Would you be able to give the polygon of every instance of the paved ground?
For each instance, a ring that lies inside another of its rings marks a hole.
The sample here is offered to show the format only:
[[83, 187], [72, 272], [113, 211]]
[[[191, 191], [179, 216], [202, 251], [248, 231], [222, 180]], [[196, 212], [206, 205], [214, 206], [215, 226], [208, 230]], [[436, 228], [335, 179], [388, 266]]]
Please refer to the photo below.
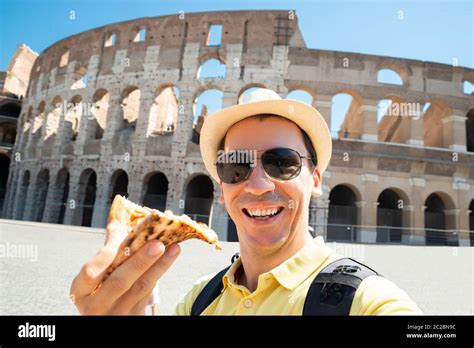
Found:
[[[69, 288], [72, 280], [84, 262], [96, 253], [103, 243], [104, 237], [104, 230], [69, 226], [24, 222], [9, 220], [0, 220], [0, 314], [49, 314], [66, 315], [77, 314], [75, 307], [69, 302]], [[474, 314], [474, 290], [474, 248], [464, 247], [429, 247], [335, 244], [329, 243], [338, 253], [358, 259], [368, 264], [404, 289], [426, 314]], [[229, 263], [231, 257], [238, 248], [238, 243], [223, 243], [223, 251], [216, 251], [210, 246], [198, 241], [188, 241], [182, 244], [182, 254], [172, 268], [160, 282], [160, 314], [170, 314], [180, 298], [198, 278], [206, 274], [220, 270]]]

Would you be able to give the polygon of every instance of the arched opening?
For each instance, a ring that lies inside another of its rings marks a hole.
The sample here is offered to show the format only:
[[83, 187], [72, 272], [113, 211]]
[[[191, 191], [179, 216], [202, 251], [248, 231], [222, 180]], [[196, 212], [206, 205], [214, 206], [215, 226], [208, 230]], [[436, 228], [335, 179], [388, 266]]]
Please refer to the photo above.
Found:
[[327, 232], [327, 241], [355, 241], [357, 232], [356, 227], [358, 224], [358, 213], [356, 203], [357, 200], [355, 192], [349, 187], [345, 185], [338, 185], [331, 190], [329, 197], [329, 208]]
[[147, 31], [146, 28], [137, 28], [136, 30], [135, 28], [135, 33], [133, 38], [133, 42], [144, 42], [146, 39], [146, 35]]
[[469, 95], [474, 94], [474, 84], [469, 81], [465, 80], [463, 83], [463, 93]]
[[425, 146], [434, 147], [438, 147], [442, 148], [445, 147], [444, 140], [444, 136], [443, 131], [444, 125], [442, 120], [446, 117], [452, 115], [452, 110], [443, 102], [438, 100], [434, 100], [427, 104], [426, 110], [423, 115], [423, 140]]
[[45, 117], [45, 103], [43, 100], [38, 106], [37, 110], [37, 114], [33, 121], [32, 136], [31, 143], [33, 149], [35, 145], [37, 145], [39, 141], [42, 137], [42, 128], [44, 123]]
[[45, 142], [46, 146], [53, 144], [54, 138], [58, 131], [60, 119], [64, 108], [61, 97], [57, 96], [53, 99], [51, 104], [52, 108], [47, 115], [45, 119], [46, 123], [45, 128]]
[[332, 138], [345, 139], [345, 138], [356, 139], [360, 138], [362, 131], [362, 121], [361, 109], [362, 103], [361, 98], [350, 93], [341, 92], [332, 97], [331, 112], [331, 118], [330, 129]]
[[225, 78], [226, 69], [226, 65], [222, 63], [217, 59], [213, 58], [211, 58], [202, 63], [198, 70], [197, 74], [197, 78], [203, 80], [201, 79], [218, 78]]
[[81, 96], [78, 95], [73, 97], [69, 103], [67, 104], [67, 108], [64, 127], [65, 127], [65, 133], [64, 138], [67, 142], [76, 140], [78, 136], [80, 128], [80, 121], [82, 116], [83, 110], [83, 102]]
[[403, 85], [403, 82], [401, 77], [398, 73], [391, 69], [382, 69], [378, 71], [377, 76], [377, 82], [379, 83], [390, 84], [399, 85]]
[[378, 124], [378, 141], [385, 142], [403, 143], [407, 140], [403, 130], [409, 127], [406, 123], [410, 121], [409, 119], [418, 116], [420, 112], [418, 103], [411, 103], [405, 102], [400, 97], [394, 96], [390, 96], [385, 99], [380, 100], [378, 104], [377, 122]]
[[179, 103], [178, 99], [179, 91], [175, 86], [167, 86], [166, 87], [158, 88], [155, 93], [156, 97], [150, 109], [147, 135], [157, 135], [155, 134], [164, 135], [173, 134], [176, 128], [179, 110]]
[[89, 139], [102, 139], [106, 125], [108, 109], [109, 107], [109, 93], [104, 89], [99, 89], [94, 93], [93, 100], [93, 104], [91, 112], [93, 115], [92, 120], [89, 120], [90, 127], [89, 134]]
[[130, 86], [125, 89], [122, 94], [121, 108], [122, 110], [122, 129], [132, 128], [133, 129], [135, 128], [139, 113], [140, 103], [140, 97], [141, 93], [139, 89], [134, 86]]
[[379, 196], [377, 202], [377, 243], [401, 243], [402, 239], [403, 215], [403, 202], [400, 196], [394, 191], [390, 189], [385, 189]]
[[10, 161], [9, 157], [4, 154], [0, 154], [0, 215], [1, 213], [3, 208], [6, 192], [9, 170]]
[[166, 209], [166, 203], [168, 187], [168, 181], [166, 177], [163, 173], [159, 172], [146, 176], [144, 186], [145, 193], [143, 197], [143, 205], [145, 206], [163, 211]]
[[24, 172], [21, 184], [19, 193], [15, 202], [17, 208], [16, 213], [14, 217], [16, 219], [23, 219], [24, 213], [24, 208], [28, 190], [29, 189], [30, 179], [30, 173], [28, 170]]
[[469, 233], [470, 245], [473, 246], [474, 246], [474, 199], [473, 199], [470, 204], [469, 207], [469, 225], [470, 235]]
[[88, 67], [82, 66], [75, 70], [73, 77], [74, 82], [71, 86], [71, 90], [79, 89], [87, 87], [89, 82], [89, 76], [87, 73], [87, 68]]
[[211, 179], [205, 175], [198, 175], [189, 181], [186, 187], [185, 208], [184, 213], [188, 215], [194, 220], [208, 224], [213, 201], [213, 185]]
[[46, 201], [49, 185], [49, 169], [42, 169], [38, 175], [36, 184], [35, 195], [33, 202], [34, 206], [33, 211], [34, 212], [33, 217], [33, 221], [40, 222], [42, 221], [44, 213], [46, 206]]
[[470, 152], [474, 152], [474, 109], [471, 109], [466, 116], [467, 116], [466, 123], [466, 141], [467, 151]]
[[286, 99], [288, 99], [300, 101], [309, 105], [313, 105], [313, 101], [314, 99], [312, 95], [308, 92], [304, 90], [298, 89], [294, 89], [296, 90], [292, 90], [287, 96]]
[[53, 200], [54, 211], [52, 212], [52, 216], [51, 221], [59, 224], [63, 224], [67, 205], [67, 201], [69, 193], [69, 184], [70, 176], [68, 171], [66, 168], [62, 168], [57, 175]]
[[104, 47], [110, 47], [115, 46], [117, 38], [117, 35], [113, 32], [107, 32], [105, 35], [104, 43]]
[[0, 115], [5, 116], [13, 117], [17, 118], [19, 115], [21, 111], [21, 107], [19, 104], [13, 103], [6, 103], [0, 106]]
[[3, 122], [5, 123], [0, 123], [0, 145], [2, 146], [9, 147], [13, 147], [14, 143], [15, 143], [16, 133], [16, 124], [9, 122]]
[[257, 83], [253, 83], [243, 87], [239, 92], [237, 96], [238, 100], [237, 101], [239, 104], [248, 102], [253, 92], [254, 91], [260, 88], [267, 88], [265, 85]]
[[82, 213], [81, 226], [86, 226], [90, 227], [92, 224], [92, 220], [95, 202], [96, 196], [97, 182], [97, 178], [96, 173], [92, 171], [88, 178], [87, 183], [85, 187], [83, 207]]
[[194, 124], [192, 137], [192, 141], [199, 144], [199, 137], [202, 126], [207, 115], [213, 114], [215, 112], [222, 109], [223, 96], [223, 92], [219, 90], [215, 89], [208, 89], [202, 93], [195, 99], [193, 107], [194, 120]]
[[458, 245], [458, 239], [453, 230], [455, 225], [453, 220], [455, 216], [451, 214], [447, 216], [446, 212], [453, 209], [454, 205], [447, 195], [444, 194], [432, 193], [427, 198], [425, 202], [425, 223], [426, 245]]
[[115, 171], [111, 178], [112, 191], [110, 196], [109, 199], [109, 204], [111, 204], [115, 196], [118, 195], [128, 197], [128, 183], [129, 181], [127, 173], [123, 170], [120, 169]]
[[69, 58], [70, 50], [67, 48], [63, 48], [62, 51], [59, 62], [59, 67], [65, 67], [69, 62]]

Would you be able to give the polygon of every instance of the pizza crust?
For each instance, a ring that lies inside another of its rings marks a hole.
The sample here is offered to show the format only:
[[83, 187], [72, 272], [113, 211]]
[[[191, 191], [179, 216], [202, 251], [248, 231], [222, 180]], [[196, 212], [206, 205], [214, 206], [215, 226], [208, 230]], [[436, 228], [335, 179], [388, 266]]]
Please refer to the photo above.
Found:
[[[108, 276], [128, 258], [149, 241], [155, 239], [160, 240], [166, 246], [194, 238], [201, 240], [214, 245], [217, 250], [221, 249], [218, 238], [216, 233], [204, 223], [196, 222], [184, 214], [180, 216], [174, 215], [172, 211], [166, 210], [164, 213], [158, 210], [140, 206], [128, 200], [124, 197], [117, 195], [114, 199], [110, 210], [108, 224], [106, 230], [106, 242], [113, 237], [112, 233], [118, 227], [122, 230], [126, 230], [127, 233], [119, 248], [118, 252], [114, 260], [108, 269], [106, 276]], [[119, 224], [121, 226], [113, 226]]]

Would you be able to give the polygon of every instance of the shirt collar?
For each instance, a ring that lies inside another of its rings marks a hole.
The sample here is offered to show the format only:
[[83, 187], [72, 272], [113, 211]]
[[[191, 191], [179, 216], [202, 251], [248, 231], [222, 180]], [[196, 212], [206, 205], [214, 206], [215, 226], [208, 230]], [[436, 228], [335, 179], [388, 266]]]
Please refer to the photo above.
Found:
[[[323, 237], [319, 236], [306, 245], [294, 255], [267, 273], [271, 275], [284, 287], [290, 290], [294, 289], [311, 275], [314, 271], [320, 267], [333, 251], [324, 242]], [[223, 286], [224, 290], [229, 284], [237, 285], [234, 276], [239, 267], [241, 267], [242, 263], [239, 257], [230, 267], [223, 277]]]

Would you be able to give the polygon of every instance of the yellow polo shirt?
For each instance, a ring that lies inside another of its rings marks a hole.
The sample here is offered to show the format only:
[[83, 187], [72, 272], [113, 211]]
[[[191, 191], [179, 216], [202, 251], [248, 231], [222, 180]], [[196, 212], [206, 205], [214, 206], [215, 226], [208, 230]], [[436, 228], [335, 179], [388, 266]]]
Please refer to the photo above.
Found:
[[[259, 276], [257, 289], [252, 293], [245, 287], [236, 283], [234, 275], [241, 265], [240, 258], [235, 261], [223, 277], [223, 291], [200, 315], [301, 315], [308, 290], [314, 278], [326, 265], [343, 257], [334, 252], [326, 245], [321, 237], [317, 237], [294, 255], [275, 268]], [[398, 315], [423, 314], [416, 304], [410, 299], [406, 293], [386, 278], [374, 275], [366, 278], [362, 281], [355, 294], [349, 315]], [[190, 315], [192, 304], [204, 287], [216, 273], [200, 278], [175, 308], [175, 315]]]

